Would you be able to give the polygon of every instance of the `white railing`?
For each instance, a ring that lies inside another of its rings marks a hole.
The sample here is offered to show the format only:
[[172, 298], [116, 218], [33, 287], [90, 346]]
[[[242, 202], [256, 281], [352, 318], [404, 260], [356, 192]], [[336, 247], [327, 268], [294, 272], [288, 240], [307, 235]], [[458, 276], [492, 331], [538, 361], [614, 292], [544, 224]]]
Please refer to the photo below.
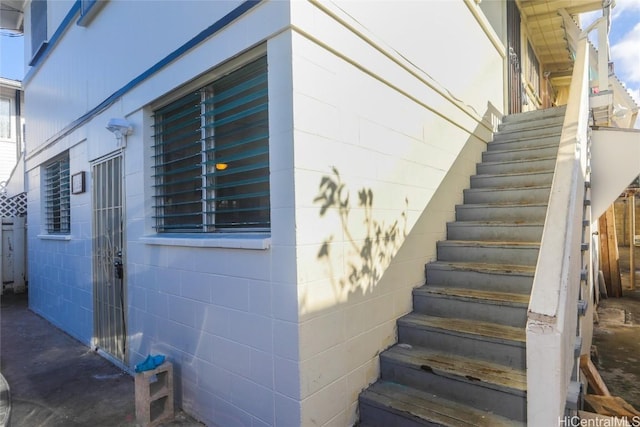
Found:
[[555, 426], [564, 414], [569, 385], [577, 365], [574, 349], [576, 342], [576, 336], [582, 265], [581, 251], [586, 167], [588, 148], [589, 102], [589, 47], [585, 37], [578, 41], [569, 96], [544, 228], [528, 312], [526, 331], [527, 349], [527, 417], [529, 426]]
[[563, 19], [567, 40], [572, 51], [577, 51], [577, 47], [581, 39], [586, 38], [593, 30], [597, 30], [598, 42], [597, 50], [590, 46], [592, 56], [587, 64], [593, 65], [594, 71], [596, 71], [598, 78], [596, 86], [599, 92], [603, 92], [609, 90], [609, 59], [610, 57], [608, 36], [610, 23], [609, 24], [610, 6], [603, 9], [603, 16], [596, 20], [588, 27], [582, 31], [564, 8], [557, 11]]

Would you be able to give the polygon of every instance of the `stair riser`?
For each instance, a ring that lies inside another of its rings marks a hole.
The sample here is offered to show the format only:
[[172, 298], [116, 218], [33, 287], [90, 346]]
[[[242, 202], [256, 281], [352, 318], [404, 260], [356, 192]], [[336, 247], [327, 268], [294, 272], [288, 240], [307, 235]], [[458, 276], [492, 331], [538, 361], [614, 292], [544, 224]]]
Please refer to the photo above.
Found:
[[556, 161], [555, 159], [537, 159], [537, 160], [503, 163], [482, 163], [478, 164], [476, 169], [478, 174], [497, 174], [520, 173], [554, 170]]
[[553, 157], [557, 155], [558, 147], [555, 140], [553, 145], [537, 148], [532, 148], [532, 149], [504, 151], [500, 150], [487, 151], [483, 152], [482, 157], [483, 161], [488, 162], [514, 161], [521, 160], [530, 160], [548, 157]]
[[550, 186], [552, 181], [553, 175], [553, 171], [539, 172], [521, 175], [473, 175], [470, 180], [471, 188], [501, 188]]
[[465, 225], [464, 223], [456, 222], [447, 225], [447, 240], [497, 241], [530, 242], [540, 241], [542, 233], [543, 225], [537, 225], [502, 226], [498, 225], [484, 226], [479, 225], [475, 226]]
[[445, 330], [437, 329], [426, 329], [409, 326], [398, 320], [398, 342], [428, 348], [433, 351], [448, 352], [461, 356], [479, 359], [517, 369], [525, 370], [526, 352], [524, 345], [513, 345], [506, 343], [487, 341], [480, 336], [454, 335]]
[[461, 262], [482, 263], [497, 264], [524, 265], [535, 266], [537, 260], [539, 249], [536, 247], [528, 247], [524, 248], [514, 247], [494, 247], [450, 245], [443, 244], [446, 242], [439, 242], [437, 248], [438, 260], [452, 262]]
[[371, 404], [365, 399], [361, 397], [359, 403], [360, 425], [370, 427], [443, 427], [439, 424], [435, 424], [418, 418], [410, 414], [406, 414], [403, 416]]
[[497, 151], [521, 149], [536, 149], [541, 148], [544, 146], [551, 145], [555, 146], [559, 145], [559, 135], [534, 135], [534, 137], [525, 138], [521, 136], [519, 137], [511, 137], [507, 138], [505, 137], [499, 138], [498, 134], [495, 139], [487, 145], [487, 151]]
[[486, 322], [491, 322], [508, 326], [523, 327], [526, 325], [527, 315], [527, 306], [513, 306], [496, 304], [485, 301], [470, 300], [434, 294], [416, 294], [413, 299], [414, 311], [432, 316], [441, 317], [461, 318]]
[[526, 421], [526, 397], [519, 393], [514, 394], [501, 390], [497, 390], [485, 387], [479, 382], [468, 382], [450, 378], [434, 373], [427, 366], [423, 369], [416, 369], [416, 367], [398, 364], [391, 360], [384, 358], [382, 354], [380, 358], [381, 375], [383, 379], [407, 385], [443, 398], [464, 403], [472, 407], [519, 421]]
[[431, 268], [427, 265], [426, 274], [426, 283], [429, 285], [460, 288], [468, 288], [482, 290], [501, 292], [521, 293], [526, 294], [530, 293], [533, 281], [532, 275], [506, 274], [499, 274], [466, 270], [456, 270]]
[[492, 189], [468, 189], [464, 190], [464, 203], [470, 204], [511, 203], [547, 203], [550, 195], [550, 187], [543, 187], [541, 188], [530, 188], [504, 189], [500, 190]]
[[510, 132], [529, 129], [533, 128], [537, 128], [549, 126], [560, 126], [563, 124], [564, 118], [563, 116], [552, 116], [548, 117], [534, 120], [514, 121], [505, 121], [498, 126], [498, 132]]
[[562, 124], [558, 125], [550, 126], [539, 128], [532, 128], [514, 131], [512, 132], [507, 131], [496, 133], [494, 136], [493, 143], [497, 143], [505, 141], [512, 141], [521, 139], [532, 138], [539, 139], [549, 137], [553, 137], [559, 140], [559, 137], [562, 130]]
[[456, 221], [509, 221], [532, 222], [543, 222], [545, 218], [547, 207], [543, 205], [501, 206], [499, 205], [460, 205], [456, 207]]

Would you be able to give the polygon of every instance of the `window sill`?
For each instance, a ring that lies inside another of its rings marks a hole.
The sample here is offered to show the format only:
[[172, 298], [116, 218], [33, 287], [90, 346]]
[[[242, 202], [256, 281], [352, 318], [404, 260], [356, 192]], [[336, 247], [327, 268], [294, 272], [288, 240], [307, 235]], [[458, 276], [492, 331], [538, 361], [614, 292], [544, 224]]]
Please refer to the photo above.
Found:
[[265, 250], [270, 248], [271, 244], [271, 238], [270, 233], [227, 233], [200, 235], [188, 234], [179, 234], [160, 234], [145, 236], [139, 240], [143, 243], [153, 245], [194, 247], [207, 248], [249, 249], [252, 250]]
[[71, 236], [70, 234], [40, 234], [36, 237], [42, 240], [49, 240], [66, 241], [70, 241], [72, 237]]

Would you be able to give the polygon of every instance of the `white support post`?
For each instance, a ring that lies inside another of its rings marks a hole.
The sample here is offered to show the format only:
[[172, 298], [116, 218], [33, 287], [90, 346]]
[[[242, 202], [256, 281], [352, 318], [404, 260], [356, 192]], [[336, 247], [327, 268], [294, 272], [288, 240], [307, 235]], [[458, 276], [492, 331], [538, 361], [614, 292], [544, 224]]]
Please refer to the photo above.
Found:
[[600, 20], [597, 26], [598, 30], [598, 73], [599, 91], [601, 92], [609, 90], [609, 70], [608, 66], [609, 62], [609, 58], [608, 27], [607, 19], [600, 19]]

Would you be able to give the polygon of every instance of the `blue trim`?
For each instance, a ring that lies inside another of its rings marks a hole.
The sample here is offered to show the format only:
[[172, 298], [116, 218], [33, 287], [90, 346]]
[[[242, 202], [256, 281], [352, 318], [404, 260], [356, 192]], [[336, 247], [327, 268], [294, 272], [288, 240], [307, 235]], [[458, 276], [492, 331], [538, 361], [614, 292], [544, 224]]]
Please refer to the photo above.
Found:
[[44, 53], [48, 45], [48, 41], [43, 41], [38, 48], [32, 58], [28, 64], [30, 66], [32, 66], [36, 64]]
[[[36, 150], [28, 155], [27, 158], [37, 155], [53, 143], [62, 138], [68, 135], [83, 124], [106, 109], [118, 100], [122, 96], [169, 64], [224, 28], [253, 8], [262, 2], [260, 0], [247, 0], [178, 48], [136, 77], [104, 100], [98, 105], [77, 119], [72, 122]], [[45, 50], [45, 52], [50, 52], [54, 43], [54, 37], [61, 32], [59, 27], [49, 45], [50, 48]], [[81, 1], [77, 0], [72, 9], [77, 12]], [[66, 25], [68, 25], [67, 18], [74, 16], [70, 12], [65, 19]], [[32, 69], [25, 79], [26, 80], [33, 69]], [[44, 59], [45, 54], [40, 60]]]
[[23, 80], [28, 81], [31, 76], [35, 72], [39, 65], [41, 63], [45, 60], [56, 45], [77, 14], [81, 8], [81, 4], [80, 0], [76, 0], [71, 8], [51, 38], [47, 41], [43, 50], [42, 45], [32, 59], [29, 64], [32, 68], [27, 73]]

